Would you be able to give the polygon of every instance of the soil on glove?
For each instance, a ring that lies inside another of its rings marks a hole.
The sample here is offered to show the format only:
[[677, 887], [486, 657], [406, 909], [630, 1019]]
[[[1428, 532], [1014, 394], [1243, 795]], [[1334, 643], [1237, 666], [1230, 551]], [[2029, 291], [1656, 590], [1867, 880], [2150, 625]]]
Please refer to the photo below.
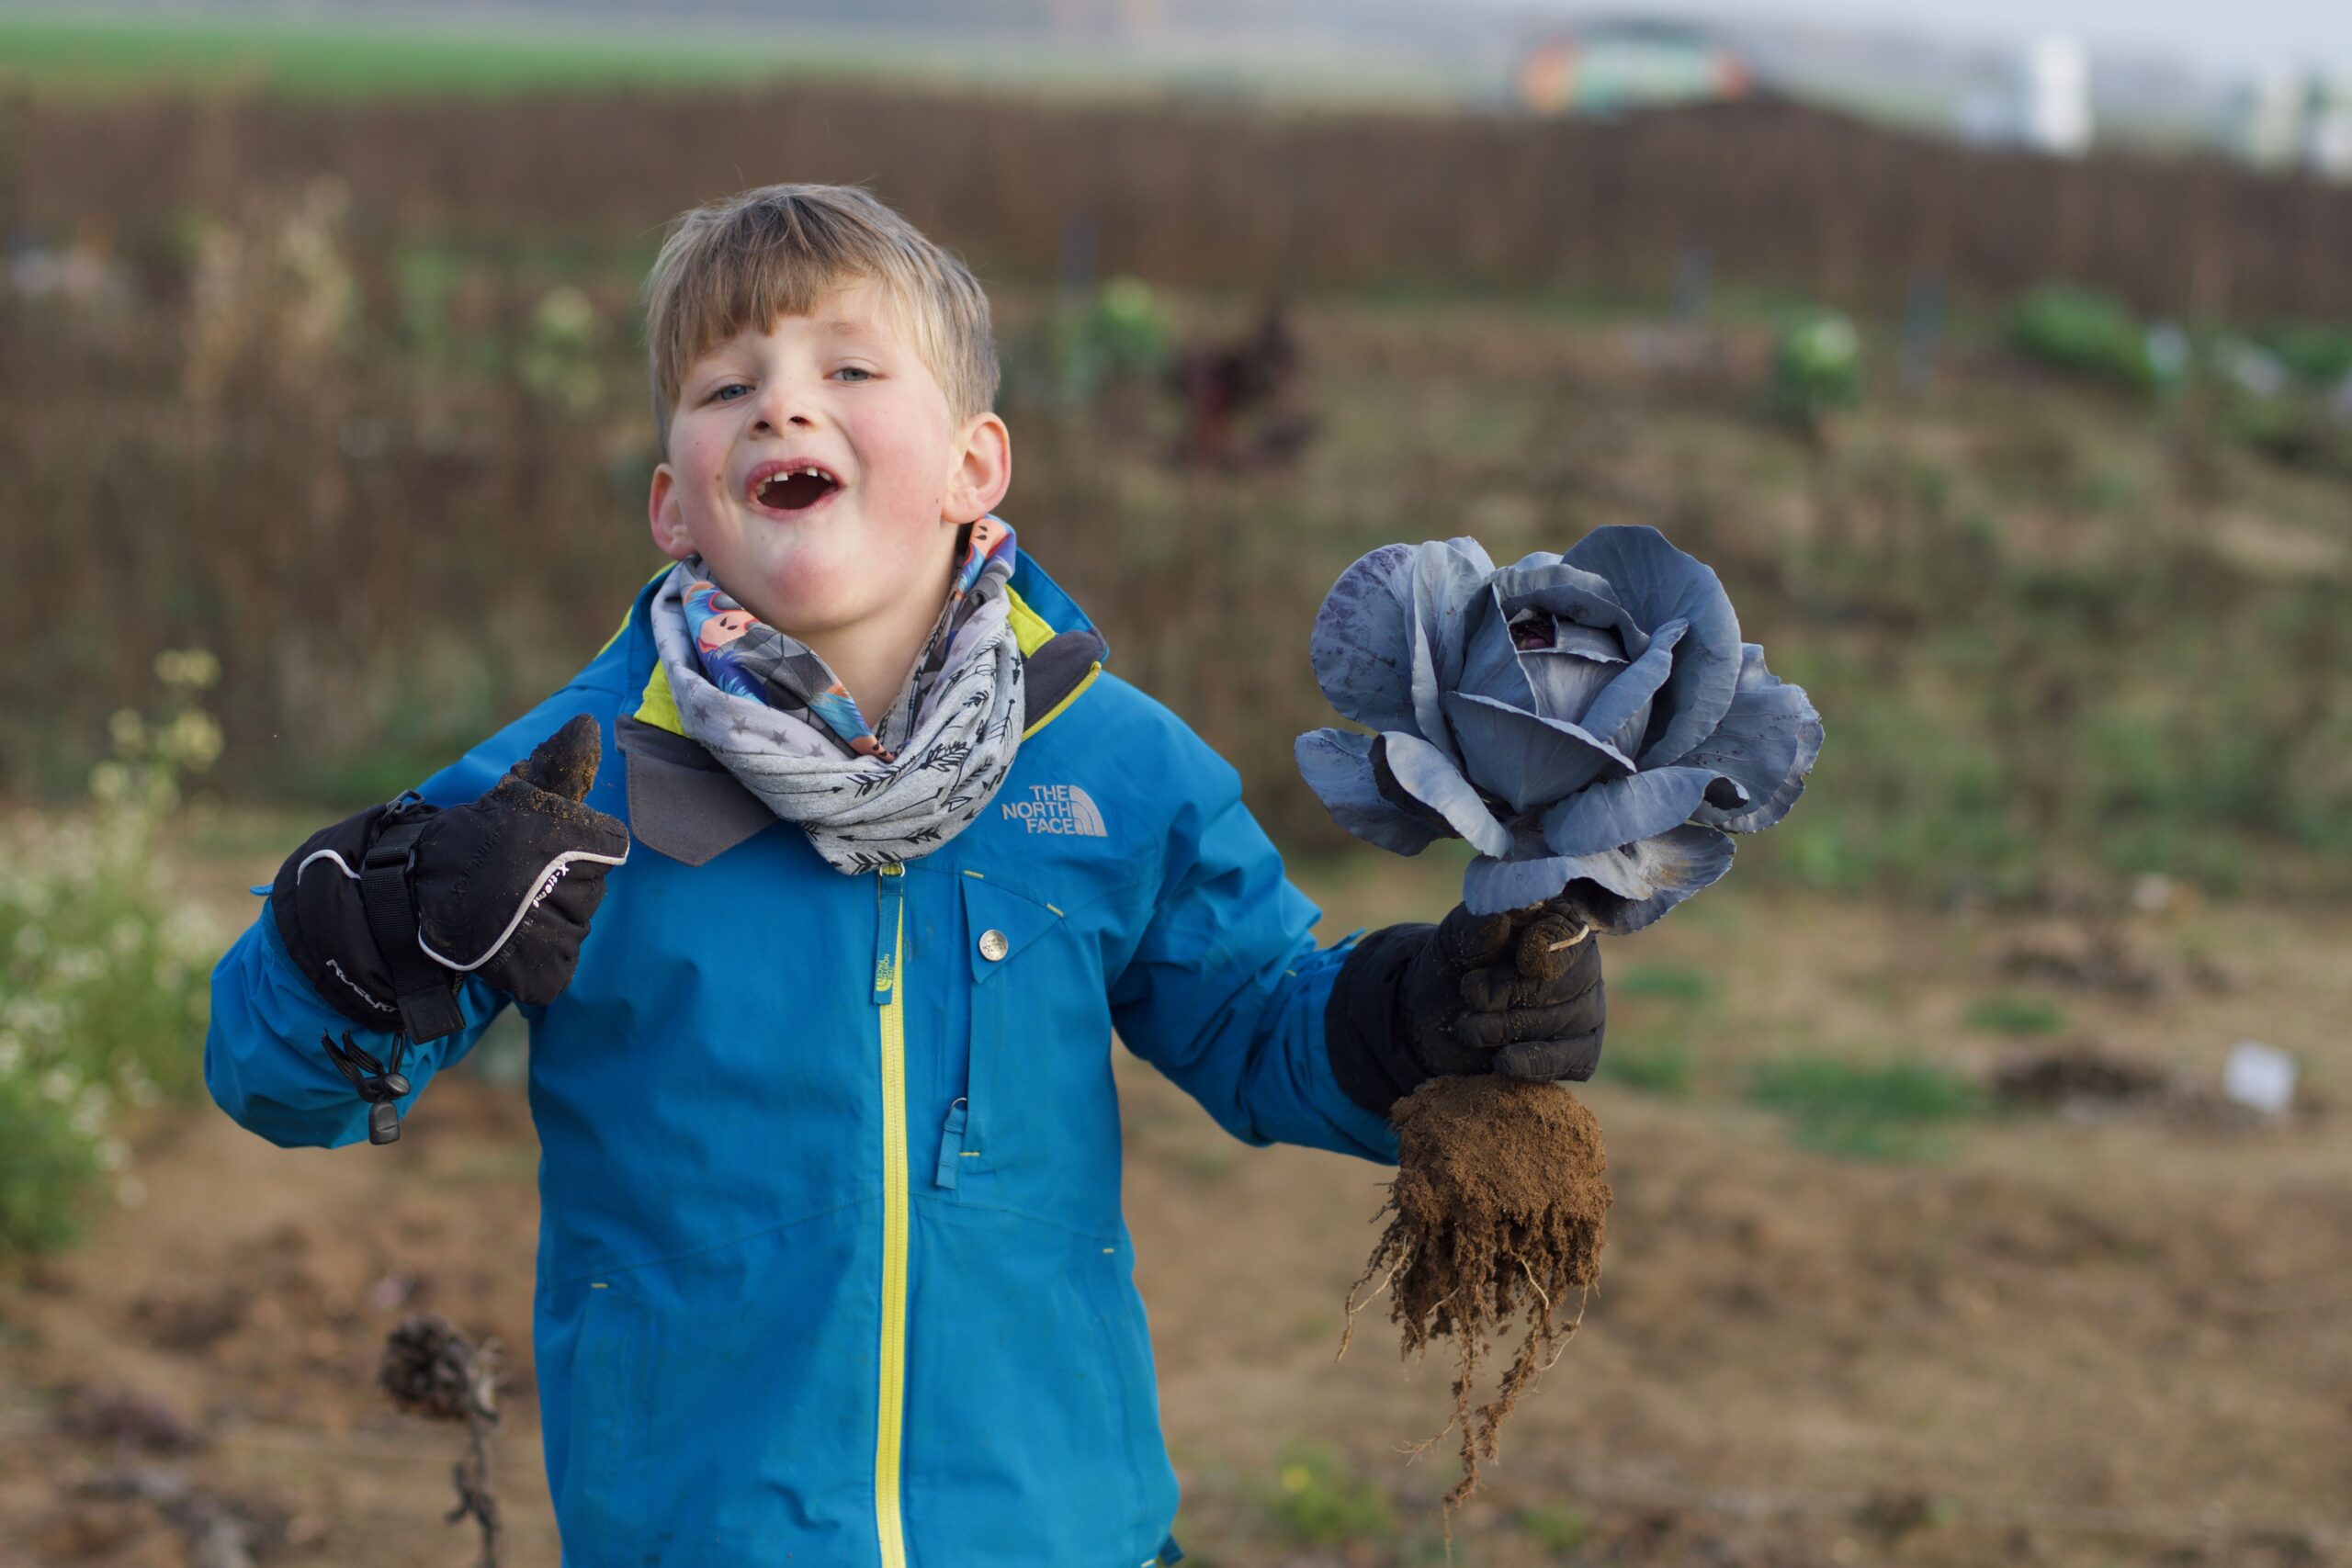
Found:
[[573, 807], [572, 812], [554, 811], [563, 820], [583, 824], [597, 814], [582, 806], [598, 772], [601, 753], [601, 734], [593, 717], [582, 713], [540, 743], [513, 772], [522, 782], [548, 791]]
[[1589, 924], [1574, 915], [1556, 911], [1544, 912], [1539, 908], [1534, 918], [1520, 931], [1514, 951], [1517, 968], [1521, 976], [1541, 980], [1555, 980], [1566, 973], [1574, 958], [1576, 948], [1591, 936]]
[[[1348, 1303], [1351, 1327], [1358, 1291], [1385, 1276], [1407, 1357], [1426, 1353], [1431, 1340], [1451, 1336], [1459, 1346], [1453, 1426], [1460, 1426], [1464, 1476], [1444, 1497], [1447, 1515], [1478, 1487], [1480, 1460], [1495, 1458], [1499, 1427], [1544, 1370], [1552, 1364], [1580, 1320], [1585, 1292], [1598, 1280], [1605, 1219], [1611, 1199], [1599, 1123], [1583, 1102], [1560, 1086], [1482, 1075], [1432, 1078], [1392, 1109], [1401, 1156], [1386, 1208], [1395, 1212]], [[1523, 1312], [1528, 1325], [1491, 1401], [1472, 1408], [1471, 1391], [1481, 1354]]]

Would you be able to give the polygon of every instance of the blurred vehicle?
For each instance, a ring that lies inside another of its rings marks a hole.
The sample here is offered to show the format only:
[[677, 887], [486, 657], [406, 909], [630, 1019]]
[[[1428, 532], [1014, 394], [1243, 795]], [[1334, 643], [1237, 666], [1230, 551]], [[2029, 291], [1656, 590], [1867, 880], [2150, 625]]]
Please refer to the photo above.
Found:
[[2300, 165], [2327, 179], [2352, 179], [2352, 79], [2280, 70], [2253, 78], [2238, 91], [2229, 130], [2229, 147], [2241, 160], [2256, 167], [2282, 171]]
[[1542, 115], [1615, 113], [1652, 107], [1745, 98], [1753, 92], [1755, 74], [1745, 54], [1700, 27], [1647, 19], [1597, 21], [1566, 33], [1545, 35], [1524, 49], [1515, 71], [1515, 96], [1521, 108]]
[[2047, 34], [2007, 57], [1999, 72], [1980, 83], [1959, 105], [1955, 128], [1964, 139], [1980, 144], [2019, 147], [2057, 156], [2078, 156], [2089, 150], [2094, 128], [2089, 53], [2078, 39], [2063, 34]]
[[2352, 180], [2352, 78], [2318, 76], [2311, 82], [2301, 131], [2301, 154], [2306, 168], [2333, 180]]

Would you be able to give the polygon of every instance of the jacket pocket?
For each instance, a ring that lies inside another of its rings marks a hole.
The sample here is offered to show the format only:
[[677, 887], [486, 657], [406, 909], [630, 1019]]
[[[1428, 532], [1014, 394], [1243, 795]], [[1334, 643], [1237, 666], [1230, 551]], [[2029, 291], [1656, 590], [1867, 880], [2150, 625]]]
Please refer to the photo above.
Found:
[[971, 971], [962, 1094], [950, 1107], [941, 1131], [934, 1180], [937, 1187], [959, 1189], [965, 1177], [994, 1169], [994, 1134], [1001, 1074], [1020, 1071], [1019, 1047], [1046, 1025], [1046, 998], [1037, 994], [1036, 983], [1051, 965], [1021, 960], [1023, 954], [1062, 923], [1063, 912], [1051, 903], [967, 869], [960, 874], [965, 915], [964, 952]]
[[1119, 1447], [1133, 1478], [1135, 1506], [1148, 1519], [1157, 1508], [1173, 1514], [1177, 1483], [1167, 1453], [1159, 1418], [1156, 1371], [1144, 1306], [1126, 1276], [1132, 1257], [1124, 1246], [1084, 1260], [1077, 1271], [1080, 1291], [1092, 1314], [1111, 1381], [1118, 1394], [1115, 1403], [1119, 1423]]
[[1113, 1028], [1103, 977], [1100, 919], [1108, 912], [1103, 900], [1063, 906], [1046, 893], [963, 872], [964, 964], [968, 965], [967, 1059], [961, 1079], [951, 1076], [948, 1092], [964, 1100], [942, 1112], [941, 1163], [955, 1162], [955, 1201], [1011, 1210], [1107, 1240], [1120, 1233], [1119, 1110], [1111, 1056]]
[[951, 1561], [978, 1568], [1141, 1562], [1163, 1534], [1178, 1501], [1159, 1438], [1149, 1361], [1116, 1307], [1126, 1249], [1015, 1217], [947, 1204], [930, 1204], [922, 1269], [954, 1297], [922, 1303], [910, 1326], [910, 1400], [902, 1471], [910, 1525], [920, 1546], [941, 1533], [955, 1542]]
[[566, 1561], [588, 1568], [602, 1561], [619, 1561], [625, 1550], [638, 1542], [637, 1511], [623, 1506], [622, 1492], [630, 1465], [641, 1461], [647, 1408], [648, 1318], [641, 1303], [610, 1285], [597, 1283], [585, 1290], [569, 1385], [568, 1454], [558, 1509], [567, 1532]]
[[876, 1462], [877, 1205], [861, 1202], [686, 1257], [610, 1274], [606, 1290], [590, 1287], [562, 1411], [543, 1380], [549, 1422], [560, 1420], [573, 1445], [556, 1501], [571, 1568], [644, 1568], [650, 1564], [851, 1562], [875, 1540], [872, 1494]]

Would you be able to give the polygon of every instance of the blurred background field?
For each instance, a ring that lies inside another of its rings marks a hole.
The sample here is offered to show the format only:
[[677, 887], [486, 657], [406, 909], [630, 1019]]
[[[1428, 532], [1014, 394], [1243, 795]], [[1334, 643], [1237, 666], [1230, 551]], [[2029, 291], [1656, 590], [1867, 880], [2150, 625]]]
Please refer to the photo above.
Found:
[[[1076, 24], [975, 42], [917, 13], [886, 34], [808, 5], [752, 39], [710, 28], [437, 31], [373, 17], [0, 11], [0, 1563], [181, 1562], [173, 1511], [97, 1483], [159, 1466], [236, 1509], [264, 1561], [392, 1564], [465, 1550], [440, 1524], [448, 1443], [388, 1414], [367, 1382], [382, 1331], [421, 1303], [508, 1342], [517, 1368], [501, 1452], [520, 1562], [554, 1562], [527, 1368], [534, 1150], [511, 1032], [435, 1089], [394, 1151], [276, 1152], [225, 1122], [198, 1082], [205, 973], [288, 847], [441, 765], [578, 668], [659, 561], [639, 522], [653, 452], [636, 289], [673, 213], [769, 179], [861, 180], [972, 264], [995, 301], [1017, 464], [1003, 515], [1109, 636], [1113, 667], [1172, 705], [1230, 760], [1336, 936], [1447, 907], [1460, 861], [1393, 862], [1340, 835], [1295, 773], [1291, 739], [1329, 718], [1305, 660], [1311, 614], [1340, 569], [1374, 544], [1474, 533], [1500, 559], [1614, 522], [1649, 522], [1721, 572], [1749, 636], [1814, 696], [1830, 738], [1804, 803], [1710, 896], [1610, 953], [1611, 1043], [1595, 1091], [1619, 1194], [1602, 1290], [1453, 1543], [1457, 1562], [2352, 1562], [2351, 1157], [2343, 1151], [2352, 833], [2352, 192], [2316, 152], [2287, 166], [2169, 120], [2079, 147], [1958, 136], [1867, 91], [1765, 83], [1596, 115], [1532, 96], [1557, 28], [1528, 26], [1481, 78], [1473, 50], [1319, 51], [1295, 28], [1238, 66], [1159, 9], [1060, 7]], [[1437, 1455], [1404, 1461], [1448, 1408], [1442, 1368], [1397, 1371], [1377, 1330], [1329, 1364], [1379, 1190], [1370, 1167], [1232, 1144], [1177, 1092], [1122, 1058], [1134, 1224], [1194, 1562], [1379, 1564], [1439, 1561]], [[2265, 1115], [2222, 1094], [2223, 1055], [2242, 1040], [2285, 1051], [2300, 1070], [2291, 1110]]]

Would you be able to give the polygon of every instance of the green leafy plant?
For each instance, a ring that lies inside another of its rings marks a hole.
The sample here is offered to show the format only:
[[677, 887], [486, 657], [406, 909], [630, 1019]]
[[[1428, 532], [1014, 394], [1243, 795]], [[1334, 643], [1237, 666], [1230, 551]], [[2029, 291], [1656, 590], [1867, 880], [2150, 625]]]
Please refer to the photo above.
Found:
[[1679, 1041], [1639, 1041], [1629, 1043], [1612, 1041], [1603, 1055], [1599, 1073], [1602, 1081], [1619, 1083], [1639, 1091], [1668, 1098], [1680, 1098], [1690, 1093], [1695, 1074], [1695, 1058], [1689, 1047]]
[[2209, 417], [2215, 432], [2287, 466], [2352, 472], [2352, 420], [2346, 419], [2346, 397], [2352, 397], [2352, 331], [2302, 324], [2272, 328], [2245, 339], [2223, 334], [2210, 346]]
[[1111, 384], [1138, 381], [1157, 375], [1168, 362], [1174, 336], [1166, 310], [1150, 287], [1139, 278], [1122, 275], [1105, 281], [1092, 299], [1077, 308], [1058, 310], [1046, 323], [1046, 352], [1055, 400], [1065, 409], [1081, 408], [1093, 403]]
[[1261, 1502], [1287, 1532], [1303, 1544], [1329, 1545], [1393, 1536], [1398, 1528], [1389, 1498], [1374, 1483], [1356, 1478], [1340, 1457], [1322, 1446], [1295, 1443], [1285, 1447], [1272, 1481], [1259, 1487]]
[[2021, 1036], [2052, 1034], [2064, 1029], [2067, 1014], [2060, 1005], [2045, 998], [2021, 995], [2000, 994], [1980, 998], [1968, 1008], [1967, 1022], [1973, 1027], [1999, 1033]]
[[1611, 991], [1615, 997], [1651, 999], [1688, 1004], [1702, 1003], [1713, 996], [1715, 985], [1712, 976], [1702, 968], [1686, 964], [1653, 964], [1634, 967], [1611, 981]]
[[1560, 1555], [1573, 1551], [1582, 1545], [1590, 1533], [1590, 1520], [1584, 1511], [1570, 1504], [1532, 1506], [1521, 1510], [1516, 1520], [1521, 1532], [1547, 1553]]
[[73, 1092], [62, 1080], [50, 1079], [46, 1084], [22, 1073], [0, 1070], [0, 1258], [51, 1250], [73, 1241], [77, 1233], [69, 1201], [97, 1176], [109, 1151], [73, 1127], [66, 1105]]
[[1135, 276], [1122, 276], [1107, 280], [1083, 321], [1086, 335], [1108, 367], [1116, 373], [1153, 374], [1166, 362], [1173, 336], [1164, 310], [1148, 285]]
[[1857, 405], [1862, 392], [1860, 336], [1850, 320], [1841, 312], [1817, 307], [1795, 312], [1783, 321], [1775, 337], [1771, 365], [1772, 398], [1778, 411], [1809, 427], [1818, 425], [1831, 412]]
[[1690, 965], [1655, 963], [1633, 967], [1609, 982], [1612, 1000], [1631, 1004], [1613, 1028], [1598, 1072], [1601, 1079], [1657, 1096], [1680, 1097], [1691, 1092], [1697, 1058], [1690, 1043], [1715, 987], [1706, 972]]
[[167, 694], [155, 714], [120, 709], [109, 720], [114, 755], [91, 770], [88, 807], [71, 818], [15, 825], [3, 846], [12, 874], [0, 884], [0, 1258], [59, 1247], [77, 1235], [90, 1189], [111, 1173], [119, 1200], [136, 1202], [142, 1195], [120, 1127], [127, 1114], [194, 1089], [200, 1068], [209, 964], [219, 947], [209, 922], [161, 890], [154, 871], [159, 829], [180, 804], [179, 779], [209, 767], [220, 751], [220, 730], [197, 699], [219, 676], [212, 655], [194, 649], [159, 654], [155, 668]]
[[2027, 357], [2054, 368], [2144, 391], [2156, 389], [2160, 378], [2157, 359], [2151, 352], [2149, 333], [2127, 305], [2109, 295], [2064, 285], [2051, 284], [2036, 288], [2016, 307], [2009, 322], [2010, 342]]
[[1939, 1125], [1984, 1114], [1990, 1103], [1984, 1089], [1973, 1080], [1923, 1063], [1899, 1063], [1870, 1067], [1829, 1057], [1801, 1056], [1758, 1064], [1750, 1072], [1750, 1100], [1787, 1116], [1801, 1147], [1847, 1157], [1883, 1159], [1919, 1157], [1935, 1151], [1932, 1134]]
[[601, 364], [605, 325], [592, 299], [579, 288], [561, 284], [544, 294], [533, 308], [514, 367], [519, 381], [535, 399], [571, 417], [585, 416], [600, 406], [605, 390]]
[[2253, 340], [2269, 352], [2285, 369], [2312, 385], [2333, 387], [2352, 374], [2352, 326], [2334, 322], [2278, 321], [2252, 333]]

